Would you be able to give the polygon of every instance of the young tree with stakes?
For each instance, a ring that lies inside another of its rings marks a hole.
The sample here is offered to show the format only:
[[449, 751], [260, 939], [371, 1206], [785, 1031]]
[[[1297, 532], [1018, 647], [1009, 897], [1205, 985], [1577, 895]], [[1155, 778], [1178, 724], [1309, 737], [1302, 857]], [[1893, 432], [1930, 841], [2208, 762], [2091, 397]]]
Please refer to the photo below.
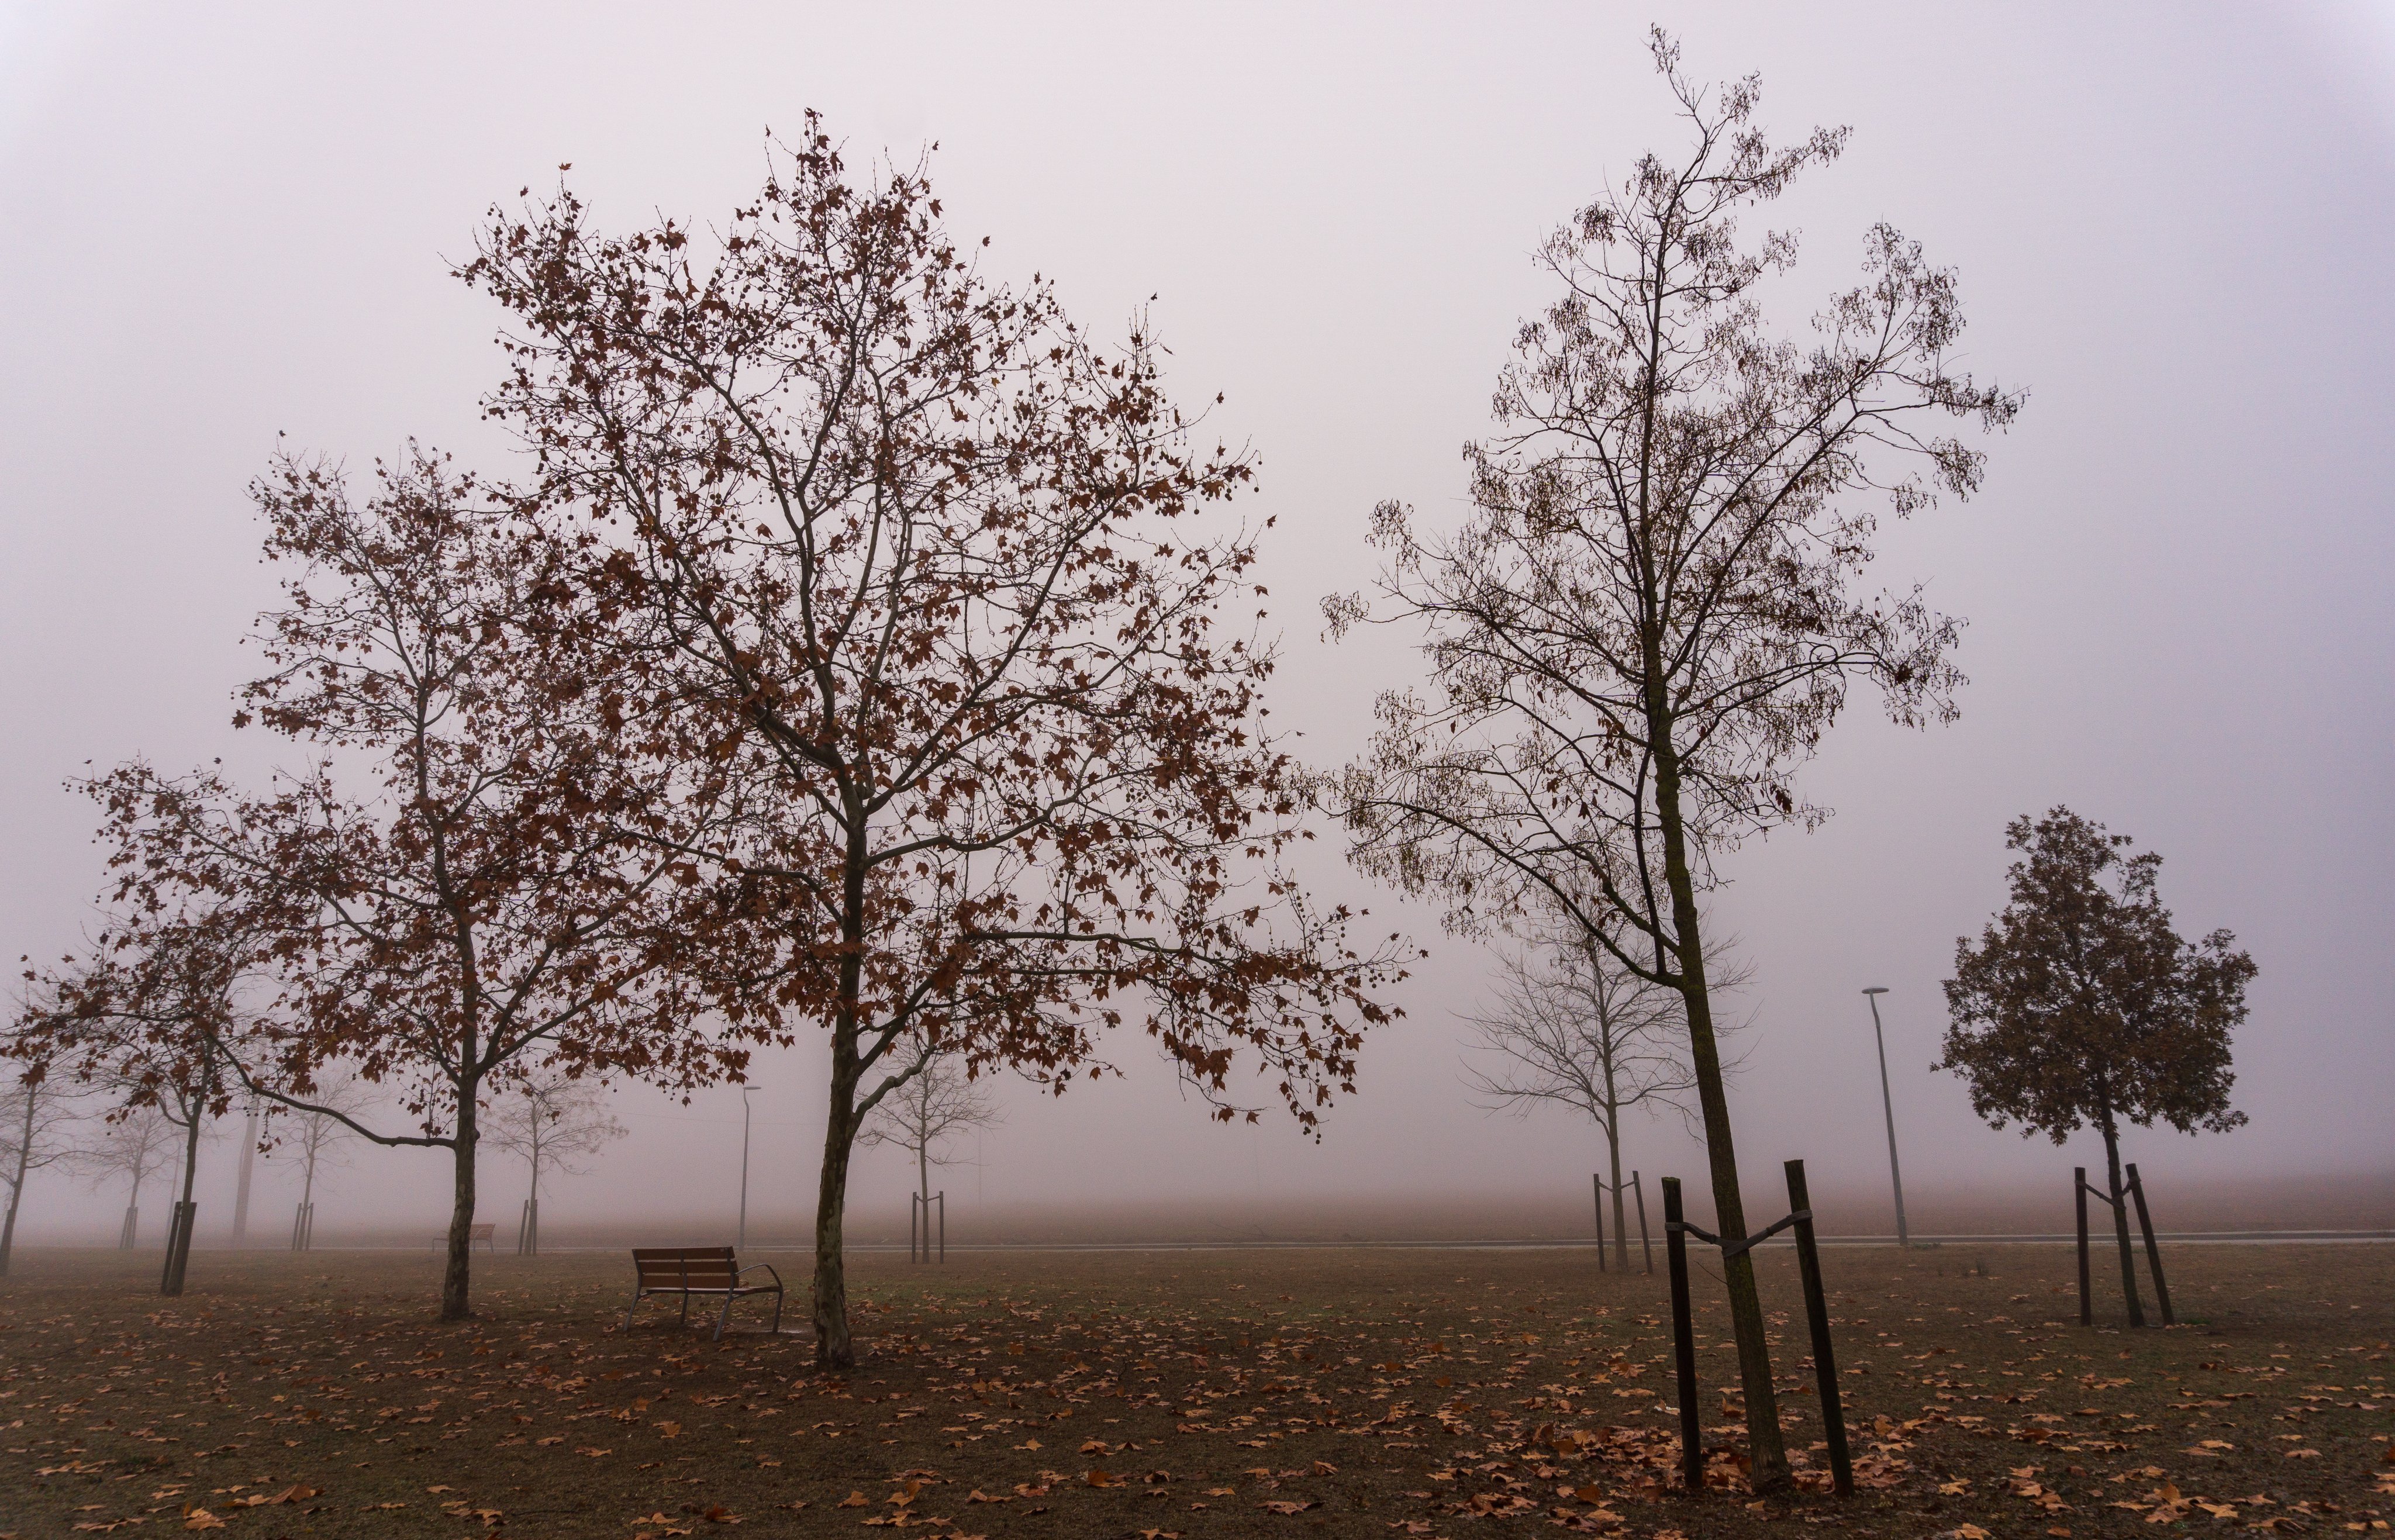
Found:
[[[242, 715], [326, 756], [264, 796], [242, 796], [211, 773], [173, 780], [130, 765], [98, 783], [126, 895], [147, 904], [199, 893], [243, 915], [274, 997], [244, 1029], [229, 1061], [246, 1087], [298, 1112], [326, 1113], [375, 1144], [447, 1149], [454, 1171], [441, 1319], [468, 1317], [481, 1105], [533, 1059], [577, 1071], [629, 1073], [672, 1086], [737, 1072], [747, 1054], [703, 1033], [695, 984], [708, 964], [687, 950], [708, 925], [686, 911], [696, 873], [677, 850], [720, 809], [721, 780], [699, 756], [657, 754], [622, 654], [596, 645], [616, 623], [572, 577], [582, 554], [576, 543], [513, 520], [509, 497], [488, 495], [437, 457], [415, 452], [360, 503], [335, 468], [285, 457], [258, 488], [269, 559], [285, 565], [288, 607], [261, 617], [257, 632], [272, 672], [250, 686]], [[412, 1128], [380, 1127], [312, 1097], [319, 1074], [335, 1062], [394, 1094]], [[370, 766], [363, 793], [335, 768]]]
[[[1359, 865], [1414, 892], [1444, 895], [1450, 928], [1477, 935], [1514, 925], [1538, 891], [1626, 968], [1681, 995], [1719, 1230], [1729, 1244], [1748, 1233], [1707, 971], [1701, 905], [1721, 858], [1749, 836], [1824, 818], [1791, 783], [1860, 680], [1877, 686], [1898, 723], [1950, 719], [1960, 676], [1949, 657], [1960, 626], [1909, 596], [1857, 595], [1880, 514], [1858, 494], [1879, 493], [1899, 518], [1978, 486], [1982, 457], [1934, 426], [1949, 420], [2001, 428], [2020, 399], [1955, 371], [1952, 354], [1963, 324], [1953, 277], [1885, 224], [1865, 239], [1863, 282], [1818, 312], [1809, 344], [1776, 337], [1764, 322], [1764, 285], [1794, 263], [1793, 235], [1742, 239], [1737, 220], [1844, 149], [1843, 129], [1774, 148], [1752, 121], [1760, 90], [1754, 78], [1707, 89], [1681, 74], [1676, 46], [1658, 31], [1652, 51], [1695, 140], [1677, 161], [1650, 153], [1540, 250], [1560, 293], [1542, 316], [1523, 325], [1496, 389], [1494, 436], [1468, 448], [1472, 507], [1453, 535], [1435, 537], [1396, 502], [1375, 510], [1372, 539], [1387, 555], [1377, 605], [1355, 595], [1325, 600], [1333, 633], [1364, 620], [1421, 625], [1433, 688], [1385, 695], [1370, 753], [1348, 770], [1343, 792]], [[1751, 1255], [1724, 1260], [1756, 1488], [1770, 1493], [1789, 1484]]]
[[1954, 977], [1944, 983], [1951, 1020], [1937, 1067], [1963, 1076], [1977, 1112], [1997, 1128], [2018, 1120], [2025, 1137], [2043, 1132], [2058, 1145], [2090, 1124], [2102, 1137], [2126, 1305], [2133, 1324], [2141, 1323], [2119, 1147], [2119, 1125], [2163, 1123], [2185, 1133], [2230, 1130], [2247, 1120], [2230, 1107], [2232, 1033], [2249, 1014], [2244, 992], [2257, 968], [2227, 928], [2190, 941], [2179, 937], [2158, 892], [2159, 853], [2127, 854], [2134, 842], [2058, 805], [2040, 819], [2018, 818], [2006, 826], [2006, 847], [2023, 855], [2008, 870], [2010, 898], [1975, 943], [1958, 937]]
[[528, 1193], [523, 1250], [537, 1255], [540, 1186], [547, 1176], [588, 1174], [584, 1162], [629, 1131], [608, 1112], [604, 1086], [546, 1066], [529, 1071], [499, 1099], [492, 1112], [486, 1137], [493, 1145], [524, 1158], [528, 1168]]
[[90, 1174], [94, 1187], [115, 1178], [125, 1179], [128, 1203], [120, 1228], [119, 1249], [133, 1249], [138, 1245], [139, 1200], [152, 1176], [172, 1160], [177, 1140], [175, 1126], [159, 1108], [152, 1106], [122, 1111], [114, 1120], [104, 1124], [98, 1137], [82, 1146], [76, 1158], [78, 1166]]
[[182, 1294], [194, 1231], [197, 1155], [209, 1121], [225, 1115], [239, 1084], [228, 1045], [244, 1020], [234, 999], [254, 940], [227, 910], [197, 904], [171, 908], [154, 893], [152, 900], [124, 907], [99, 935], [87, 954], [34, 981], [50, 1006], [20, 1016], [6, 1051], [26, 1063], [28, 1079], [52, 1079], [90, 1088], [105, 1099], [112, 1121], [153, 1112], [173, 1129], [181, 1147], [180, 1197], [171, 1207], [161, 1292], [169, 1296]]
[[977, 1081], [966, 1066], [951, 1056], [938, 1056], [919, 1046], [906, 1057], [919, 1064], [906, 1083], [875, 1107], [861, 1125], [858, 1141], [867, 1145], [892, 1144], [911, 1153], [918, 1169], [920, 1200], [927, 1216], [932, 1196], [928, 1173], [933, 1166], [948, 1165], [945, 1142], [958, 1134], [999, 1125], [1004, 1119], [984, 1083]]
[[371, 1088], [349, 1075], [327, 1076], [320, 1072], [308, 1099], [315, 1110], [296, 1113], [296, 1128], [287, 1138], [302, 1163], [303, 1188], [294, 1215], [293, 1250], [312, 1248], [313, 1188], [319, 1166], [341, 1160], [341, 1147], [358, 1136], [349, 1120], [364, 1112], [373, 1100]]
[[[1487, 1106], [1524, 1112], [1543, 1102], [1566, 1106], [1590, 1118], [1604, 1138], [1609, 1169], [1616, 1258], [1625, 1270], [1629, 1261], [1621, 1152], [1622, 1119], [1632, 1112], [1672, 1112], [1693, 1125], [1695, 1080], [1686, 1049], [1685, 1011], [1680, 994], [1632, 970], [1566, 915], [1529, 934], [1525, 946], [1500, 953], [1496, 1009], [1489, 1015], [1465, 1017], [1485, 1061], [1465, 1066], [1466, 1085]], [[1748, 975], [1744, 967], [1727, 965], [1717, 938], [1710, 941], [1709, 983], [1716, 994], [1736, 990]]]
[[1255, 532], [1228, 523], [1218, 508], [1251, 474], [1244, 457], [1191, 452], [1188, 426], [1162, 394], [1157, 344], [1137, 325], [1122, 349], [1102, 352], [1039, 280], [1011, 289], [985, 276], [952, 242], [920, 168], [853, 178], [812, 115], [801, 141], [773, 155], [762, 191], [711, 237], [672, 220], [616, 237], [600, 232], [572, 192], [494, 219], [464, 275], [512, 313], [511, 375], [491, 405], [538, 453], [551, 517], [578, 515], [618, 545], [604, 571], [616, 602], [645, 613], [687, 735], [742, 776], [752, 822], [708, 852], [714, 876], [749, 921], [713, 939], [750, 985], [721, 998], [735, 1030], [778, 1038], [811, 1021], [829, 1034], [827, 1115], [818, 1186], [813, 1307], [819, 1362], [853, 1364], [841, 1254], [847, 1173], [862, 1119], [916, 1072], [906, 1044], [1044, 1076], [1057, 1091], [1094, 1063], [1103, 1033], [1139, 1026], [1229, 1118], [1229, 1073], [1249, 1054], [1305, 1130], [1351, 1073], [1396, 949], [1350, 952], [1345, 911], [1317, 909], [1280, 865], [1307, 809], [1307, 782], [1267, 731], [1259, 693], [1273, 665], [1270, 648], [1219, 627], [1226, 610], [1250, 601]]

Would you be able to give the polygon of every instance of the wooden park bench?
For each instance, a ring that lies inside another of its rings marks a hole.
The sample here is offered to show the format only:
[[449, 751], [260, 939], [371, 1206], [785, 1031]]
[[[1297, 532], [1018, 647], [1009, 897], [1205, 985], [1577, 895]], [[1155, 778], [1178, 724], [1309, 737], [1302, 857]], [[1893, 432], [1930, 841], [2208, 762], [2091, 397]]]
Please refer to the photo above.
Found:
[[[625, 1325], [629, 1329], [639, 1302], [652, 1294], [681, 1294], [682, 1303], [681, 1321], [685, 1325], [693, 1295], [721, 1295], [724, 1298], [713, 1336], [719, 1341], [727, 1323], [731, 1303], [743, 1296], [771, 1294], [776, 1299], [772, 1331], [779, 1331], [785, 1288], [774, 1269], [762, 1263], [740, 1270], [732, 1246], [632, 1249], [636, 1270], [636, 1292], [627, 1311]], [[741, 1282], [747, 1271], [768, 1271], [774, 1282], [751, 1285]]]
[[472, 1223], [470, 1228], [470, 1251], [476, 1243], [495, 1252], [495, 1225], [491, 1223]]

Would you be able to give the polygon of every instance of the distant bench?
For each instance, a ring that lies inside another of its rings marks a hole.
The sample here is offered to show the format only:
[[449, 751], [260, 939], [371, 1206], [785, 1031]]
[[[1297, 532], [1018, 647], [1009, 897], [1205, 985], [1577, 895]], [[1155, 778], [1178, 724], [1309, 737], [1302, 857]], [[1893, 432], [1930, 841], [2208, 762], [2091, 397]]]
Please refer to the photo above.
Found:
[[[682, 1303], [681, 1321], [685, 1325], [693, 1295], [721, 1296], [723, 1301], [713, 1336], [719, 1341], [727, 1323], [730, 1307], [736, 1297], [771, 1293], [775, 1301], [772, 1331], [778, 1334], [785, 1289], [776, 1270], [762, 1263], [740, 1270], [732, 1246], [671, 1248], [633, 1248], [632, 1255], [636, 1270], [636, 1289], [624, 1322], [628, 1330], [639, 1303], [652, 1294], [680, 1294]], [[765, 1270], [773, 1279], [772, 1283], [745, 1284], [741, 1281], [747, 1271]]]
[[[471, 1223], [469, 1228], [469, 1251], [477, 1244], [495, 1252], [494, 1223]], [[449, 1232], [444, 1229], [432, 1244], [435, 1250], [443, 1250], [448, 1244]]]

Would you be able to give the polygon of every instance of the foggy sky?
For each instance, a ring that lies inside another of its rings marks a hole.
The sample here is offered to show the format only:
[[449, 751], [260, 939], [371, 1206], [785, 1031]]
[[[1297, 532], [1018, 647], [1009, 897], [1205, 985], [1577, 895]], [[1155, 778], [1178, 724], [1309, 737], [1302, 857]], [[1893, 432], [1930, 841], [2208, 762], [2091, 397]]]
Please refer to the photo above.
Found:
[[[447, 276], [488, 204], [570, 174], [603, 226], [721, 215], [761, 177], [761, 136], [818, 108], [853, 159], [923, 151], [957, 235], [993, 237], [988, 271], [1053, 276], [1070, 313], [1105, 336], [1151, 296], [1176, 395], [1260, 455], [1265, 567], [1286, 653], [1273, 704], [1319, 764], [1363, 744], [1373, 692], [1420, 677], [1399, 635], [1322, 644], [1316, 598], [1358, 586], [1367, 511], [1387, 496], [1451, 520], [1512, 326], [1547, 299], [1530, 249], [1646, 149], [1684, 145], [1642, 46], [1649, 15], [1681, 32], [1693, 75], [1764, 74], [1763, 124], [1788, 138], [1820, 122], [1853, 125], [1849, 151], [1767, 213], [1805, 237], [1793, 293], [1811, 299], [1851, 283], [1867, 223], [1886, 217], [1962, 274], [1968, 368], [2030, 391], [1978, 497], [1890, 530], [1873, 573], [1967, 619], [1962, 723], [1914, 734], [1852, 711], [1804, 782], [1834, 820], [1739, 852], [1717, 908], [1754, 966], [1753, 1056], [1731, 1098], [1756, 1191], [1786, 1155], [1806, 1156], [1818, 1189], [1883, 1183], [1886, 1161], [1863, 985], [1883, 984], [1907, 1177], [1921, 1190], [2052, 1179], [2101, 1153], [1987, 1130], [1934, 1059], [1953, 943], [2003, 902], [2004, 822], [2062, 801], [2165, 854], [2162, 890], [2188, 934], [2231, 927], [2261, 967], [2236, 1060], [2248, 1128], [2230, 1136], [2131, 1135], [2150, 1181], [2389, 1167], [2389, 773], [2390, 343], [2395, 343], [2395, 9], [2349, 7], [1556, 7], [1054, 9], [517, 7], [121, 8], [18, 5], [0, 11], [0, 945], [46, 957], [73, 942], [99, 881], [90, 808], [59, 789], [65, 776], [142, 754], [171, 771], [215, 757], [252, 777], [296, 751], [228, 726], [248, 617], [271, 598], [244, 490], [278, 441], [368, 465], [414, 436], [502, 472], [508, 456], [475, 404], [497, 374], [496, 311]], [[953, 1190], [1054, 1204], [1156, 1197], [1579, 1191], [1596, 1142], [1567, 1117], [1489, 1117], [1458, 1084], [1459, 1011], [1479, 997], [1487, 958], [1346, 874], [1326, 838], [1309, 874], [1433, 948], [1317, 1148], [1269, 1115], [1261, 1130], [1211, 1125], [1139, 1041], [1116, 1046], [1123, 1075], [1052, 1101], [1023, 1087]], [[684, 1108], [635, 1089], [618, 1099], [635, 1134], [549, 1209], [664, 1210], [729, 1188], [740, 1099], [721, 1088]], [[759, 1066], [759, 1208], [805, 1212], [824, 1122], [814, 1047]], [[443, 1156], [365, 1154], [336, 1179], [345, 1202], [439, 1223]], [[35, 1235], [115, 1211], [39, 1178], [26, 1210]], [[1633, 1129], [1635, 1165], [1696, 1173], [1698, 1155], [1675, 1125]], [[907, 1179], [895, 1151], [864, 1152], [856, 1196], [887, 1206]], [[232, 1139], [205, 1156], [204, 1214], [228, 1214]], [[520, 1182], [497, 1159], [483, 1218], [512, 1220]], [[269, 1174], [261, 1227], [288, 1224], [282, 1177]]]

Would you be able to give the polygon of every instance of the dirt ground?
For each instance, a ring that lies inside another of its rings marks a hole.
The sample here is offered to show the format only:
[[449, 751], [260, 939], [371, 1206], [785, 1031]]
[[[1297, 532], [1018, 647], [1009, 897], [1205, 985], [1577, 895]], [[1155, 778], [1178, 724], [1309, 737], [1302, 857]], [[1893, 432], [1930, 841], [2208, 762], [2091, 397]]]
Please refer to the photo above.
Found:
[[[2388, 1343], [2395, 1332], [2395, 1246], [2180, 1246], [2166, 1252], [2177, 1327], [2120, 1331], [2117, 1286], [2098, 1289], [2098, 1327], [2077, 1327], [2069, 1252], [2051, 1246], [1834, 1249], [1824, 1257], [1863, 1490], [1849, 1503], [1815, 1492], [1758, 1505], [1744, 1488], [1717, 1280], [1700, 1270], [1702, 1396], [1714, 1484], [1695, 1500], [1669, 1490], [1677, 1448], [1662, 1279], [1599, 1272], [1588, 1250], [1351, 1250], [955, 1255], [941, 1268], [867, 1254], [852, 1262], [863, 1360], [846, 1375], [812, 1369], [801, 1257], [767, 1254], [799, 1290], [781, 1336], [752, 1303], [720, 1345], [654, 1300], [623, 1330], [629, 1262], [617, 1255], [477, 1257], [475, 1321], [437, 1326], [431, 1255], [198, 1253], [182, 1299], [156, 1296], [154, 1253], [25, 1251], [0, 1289], [0, 1536], [214, 1530], [255, 1536], [640, 1536], [756, 1534], [1130, 1537], [1468, 1535], [1553, 1528], [1642, 1537], [1793, 1534], [2015, 1536], [2382, 1532], [2395, 1509]], [[1763, 1260], [1792, 1449], [1820, 1438], [1791, 1256]], [[1827, 1484], [1818, 1443], [1806, 1480]]]

